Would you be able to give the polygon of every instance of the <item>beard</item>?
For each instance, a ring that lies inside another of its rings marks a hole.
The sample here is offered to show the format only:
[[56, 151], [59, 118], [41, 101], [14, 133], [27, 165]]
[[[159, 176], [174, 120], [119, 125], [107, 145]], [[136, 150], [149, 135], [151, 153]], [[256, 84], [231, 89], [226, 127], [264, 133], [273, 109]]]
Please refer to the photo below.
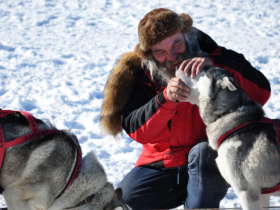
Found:
[[157, 70], [153, 72], [153, 77], [156, 81], [162, 85], [167, 85], [168, 81], [175, 76], [176, 68], [174, 64], [174, 62], [166, 62], [163, 64], [158, 64], [158, 68]]
[[160, 64], [160, 63], [154, 61], [154, 58], [152, 62], [154, 63], [150, 63], [148, 69], [152, 78], [153, 82], [160, 86], [166, 86], [169, 80], [174, 77], [177, 70], [182, 62], [187, 59], [190, 58], [189, 54], [186, 52], [183, 53], [178, 55], [175, 62], [167, 61], [165, 62]]

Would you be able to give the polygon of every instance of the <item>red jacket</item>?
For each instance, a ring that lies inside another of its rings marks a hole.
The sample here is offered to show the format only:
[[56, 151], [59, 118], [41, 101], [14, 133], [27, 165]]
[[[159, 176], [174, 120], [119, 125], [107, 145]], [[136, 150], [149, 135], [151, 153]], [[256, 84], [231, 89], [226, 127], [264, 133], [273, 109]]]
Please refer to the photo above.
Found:
[[[139, 73], [137, 82], [131, 95], [128, 103], [122, 113], [123, 119], [122, 124], [123, 128], [131, 138], [143, 145], [142, 152], [136, 164], [137, 166], [151, 164], [163, 164], [164, 167], [175, 167], [184, 165], [187, 161], [187, 155], [191, 148], [200, 141], [206, 140], [206, 133], [205, 126], [200, 117], [198, 107], [189, 103], [185, 102], [178, 103], [172, 102], [166, 100], [163, 93], [165, 87], [157, 87], [150, 79], [149, 75], [144, 70]], [[264, 105], [270, 96], [270, 86], [268, 81], [263, 74], [250, 65], [243, 55], [219, 46], [207, 35], [201, 32], [198, 40], [201, 49], [209, 55], [215, 65], [223, 68], [231, 72], [238, 81], [240, 85], [252, 99]]]

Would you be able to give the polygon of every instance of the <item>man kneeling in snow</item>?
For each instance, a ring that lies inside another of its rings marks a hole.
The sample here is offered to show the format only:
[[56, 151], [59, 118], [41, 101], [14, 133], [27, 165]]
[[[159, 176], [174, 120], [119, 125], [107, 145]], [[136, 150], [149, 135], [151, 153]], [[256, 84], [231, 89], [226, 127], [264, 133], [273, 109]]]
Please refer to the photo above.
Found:
[[101, 124], [111, 135], [116, 135], [123, 129], [133, 139], [142, 144], [143, 150], [134, 168], [127, 174], [119, 185], [123, 200], [133, 209], [138, 210], [174, 208], [184, 203], [185, 208], [218, 208], [220, 200], [225, 196], [228, 186], [219, 173], [215, 164], [216, 153], [208, 147], [205, 126], [202, 121], [197, 107], [189, 103], [185, 102], [189, 94], [189, 89], [180, 79], [175, 77], [175, 72], [178, 68], [194, 78], [206, 65], [219, 66], [231, 72], [242, 85], [249, 96], [260, 104], [265, 104], [270, 95], [270, 86], [268, 81], [262, 73], [253, 68], [243, 55], [219, 46], [206, 34], [192, 26], [192, 18], [186, 14], [178, 14], [168, 9], [161, 8], [152, 10], [143, 17], [138, 26], [139, 43], [133, 51], [123, 55], [113, 69], [108, 79], [104, 92], [104, 99], [101, 114]]

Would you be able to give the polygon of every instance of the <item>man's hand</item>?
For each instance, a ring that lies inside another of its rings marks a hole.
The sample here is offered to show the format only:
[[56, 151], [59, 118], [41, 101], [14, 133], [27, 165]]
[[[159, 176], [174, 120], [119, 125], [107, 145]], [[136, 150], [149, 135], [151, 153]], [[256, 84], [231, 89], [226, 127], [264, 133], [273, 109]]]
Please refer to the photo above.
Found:
[[179, 67], [179, 71], [180, 70], [184, 72], [188, 74], [187, 75], [191, 77], [192, 78], [196, 77], [202, 69], [206, 66], [208, 66], [213, 65], [212, 60], [206, 57], [194, 57], [196, 58], [187, 59], [182, 62]]
[[167, 96], [170, 101], [177, 102], [186, 101], [188, 96], [189, 96], [190, 89], [188, 88], [182, 80], [176, 77], [174, 77], [170, 79], [167, 85], [166, 92]]

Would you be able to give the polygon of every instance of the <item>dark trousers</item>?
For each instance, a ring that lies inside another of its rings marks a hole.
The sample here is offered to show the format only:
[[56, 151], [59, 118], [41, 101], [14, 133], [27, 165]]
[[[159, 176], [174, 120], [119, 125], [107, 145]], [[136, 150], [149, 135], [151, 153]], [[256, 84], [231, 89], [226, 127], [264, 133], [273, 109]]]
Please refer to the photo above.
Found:
[[118, 186], [118, 190], [121, 194], [122, 200], [130, 206], [134, 210], [165, 209], [174, 208], [184, 204], [185, 208], [218, 208], [220, 202], [224, 197], [229, 186], [228, 185], [221, 176], [214, 161], [217, 153], [209, 148], [207, 142], [201, 142], [192, 148], [188, 157], [188, 165], [182, 167], [167, 169], [169, 168], [163, 168], [159, 169], [146, 166], [136, 167], [131, 170], [125, 177]]

